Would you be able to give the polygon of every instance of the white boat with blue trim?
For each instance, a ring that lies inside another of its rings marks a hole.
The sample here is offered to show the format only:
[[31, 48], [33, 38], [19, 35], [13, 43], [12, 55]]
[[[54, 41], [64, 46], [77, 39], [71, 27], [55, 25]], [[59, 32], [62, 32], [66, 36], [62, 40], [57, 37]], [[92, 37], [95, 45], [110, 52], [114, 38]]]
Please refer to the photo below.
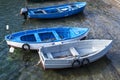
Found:
[[76, 40], [80, 40], [86, 37], [89, 31], [89, 28], [85, 28], [73, 27], [54, 27], [52, 28], [43, 28], [32, 30], [27, 30], [14, 33], [10, 34], [5, 36], [5, 39], [7, 43], [10, 47], [14, 47], [21, 48], [25, 50], [27, 49], [30, 50], [38, 50], [40, 46], [44, 46], [55, 45], [63, 43], [67, 43], [67, 42]]

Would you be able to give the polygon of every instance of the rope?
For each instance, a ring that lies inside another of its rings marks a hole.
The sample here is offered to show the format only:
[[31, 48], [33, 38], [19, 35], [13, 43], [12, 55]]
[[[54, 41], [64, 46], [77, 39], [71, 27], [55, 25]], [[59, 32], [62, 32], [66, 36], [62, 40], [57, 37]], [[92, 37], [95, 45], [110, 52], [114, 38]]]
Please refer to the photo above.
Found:
[[1, 45], [5, 40], [4, 38], [0, 43]]

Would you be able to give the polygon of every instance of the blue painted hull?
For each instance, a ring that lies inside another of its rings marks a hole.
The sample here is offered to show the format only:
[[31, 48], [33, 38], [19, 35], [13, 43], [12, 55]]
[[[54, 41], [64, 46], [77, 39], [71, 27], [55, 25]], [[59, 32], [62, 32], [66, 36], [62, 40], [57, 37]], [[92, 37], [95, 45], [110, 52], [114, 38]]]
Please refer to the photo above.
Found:
[[28, 18], [38, 18], [45, 19], [60, 18], [65, 17], [77, 14], [81, 12], [83, 12], [84, 9], [86, 5], [86, 2], [75, 2], [73, 3], [60, 5], [47, 7], [42, 8], [28, 9]]

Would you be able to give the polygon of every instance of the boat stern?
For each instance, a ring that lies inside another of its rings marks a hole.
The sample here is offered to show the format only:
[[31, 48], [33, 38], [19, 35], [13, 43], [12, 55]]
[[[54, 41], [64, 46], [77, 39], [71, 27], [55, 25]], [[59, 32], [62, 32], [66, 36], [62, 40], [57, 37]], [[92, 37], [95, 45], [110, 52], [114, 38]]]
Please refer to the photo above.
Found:
[[20, 13], [22, 15], [28, 11], [27, 8], [21, 8]]

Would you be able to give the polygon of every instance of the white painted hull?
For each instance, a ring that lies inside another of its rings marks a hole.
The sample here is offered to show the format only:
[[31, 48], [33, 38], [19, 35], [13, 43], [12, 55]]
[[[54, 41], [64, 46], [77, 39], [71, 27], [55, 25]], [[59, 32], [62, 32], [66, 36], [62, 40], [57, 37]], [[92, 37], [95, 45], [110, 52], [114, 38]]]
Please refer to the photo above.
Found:
[[[86, 42], [85, 43], [81, 41], [78, 42], [79, 45], [83, 45], [80, 49], [82, 50], [78, 50], [79, 53], [83, 51], [84, 54], [85, 50], [87, 52], [91, 52], [88, 50], [92, 50], [94, 52], [86, 56], [82, 57], [81, 56], [73, 57], [58, 58], [49, 59], [44, 57], [43, 54], [44, 54], [41, 50], [40, 52], [41, 48], [39, 51], [39, 53], [40, 61], [44, 69], [51, 69], [66, 68], [73, 67], [72, 64], [74, 61], [76, 59], [80, 61], [80, 63], [82, 63], [83, 59], [87, 59], [85, 58], [89, 59], [89, 61], [90, 63], [95, 61], [99, 59], [104, 56], [107, 52], [112, 46], [112, 40], [109, 40], [105, 42], [107, 43], [102, 43], [102, 44], [96, 41], [100, 41], [98, 40], [93, 40], [97, 42], [95, 43], [99, 43], [99, 45], [96, 44], [96, 45], [93, 43], [94, 46], [91, 47], [92, 44], [90, 43], [87, 43], [87, 39], [86, 41], [85, 39]], [[71, 47], [71, 45], [68, 45], [68, 47]], [[61, 47], [63, 46], [65, 45], [61, 45]], [[51, 50], [47, 50], [50, 51], [51, 53]], [[104, 41], [105, 40], [101, 41], [104, 42]], [[109, 45], [106, 44], [110, 43], [109, 44]], [[73, 47], [75, 46], [74, 44]], [[51, 48], [46, 48], [49, 49]], [[55, 50], [57, 49], [56, 47]], [[79, 65], [81, 66], [82, 64]], [[89, 39], [88, 41], [89, 42]], [[87, 44], [89, 45], [86, 45]]]

